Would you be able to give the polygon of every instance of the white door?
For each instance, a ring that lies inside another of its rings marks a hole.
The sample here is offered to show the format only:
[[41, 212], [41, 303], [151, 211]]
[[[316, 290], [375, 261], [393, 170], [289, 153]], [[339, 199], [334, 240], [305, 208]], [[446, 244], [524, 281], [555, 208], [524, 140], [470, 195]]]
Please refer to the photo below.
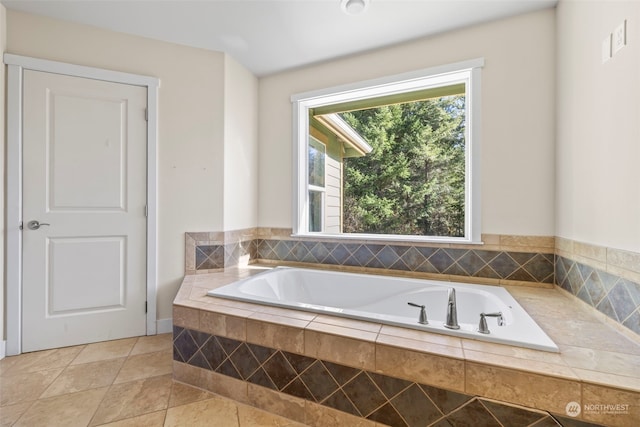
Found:
[[147, 88], [42, 72], [25, 70], [23, 100], [23, 266], [22, 352], [142, 335], [146, 333], [146, 116]]

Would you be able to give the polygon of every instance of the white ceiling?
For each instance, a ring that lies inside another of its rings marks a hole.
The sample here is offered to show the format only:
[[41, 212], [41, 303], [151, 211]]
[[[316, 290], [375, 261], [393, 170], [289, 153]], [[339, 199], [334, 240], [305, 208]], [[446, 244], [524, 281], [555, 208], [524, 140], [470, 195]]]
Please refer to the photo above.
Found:
[[210, 50], [226, 52], [258, 76], [262, 76], [301, 66], [374, 49], [479, 23], [555, 6], [558, 0], [372, 0], [365, 13], [351, 17], [343, 12], [339, 0], [55, 0], [0, 0], [7, 8], [90, 25], [112, 30]]

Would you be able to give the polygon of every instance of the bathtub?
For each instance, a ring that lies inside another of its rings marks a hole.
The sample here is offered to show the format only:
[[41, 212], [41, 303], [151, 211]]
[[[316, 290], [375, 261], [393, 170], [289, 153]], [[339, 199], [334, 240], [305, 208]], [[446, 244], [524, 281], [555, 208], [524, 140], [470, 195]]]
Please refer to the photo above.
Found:
[[[552, 352], [559, 352], [558, 347], [503, 287], [428, 280], [412, 279], [309, 269], [278, 267], [273, 269], [210, 291], [209, 296], [320, 313], [443, 334]], [[445, 326], [449, 290], [452, 286], [456, 292], [458, 329], [450, 329]], [[478, 333], [480, 313], [493, 313], [502, 312], [501, 326], [496, 317], [485, 317], [489, 333]], [[419, 323], [420, 308], [408, 304], [409, 302], [425, 306], [428, 324]]]

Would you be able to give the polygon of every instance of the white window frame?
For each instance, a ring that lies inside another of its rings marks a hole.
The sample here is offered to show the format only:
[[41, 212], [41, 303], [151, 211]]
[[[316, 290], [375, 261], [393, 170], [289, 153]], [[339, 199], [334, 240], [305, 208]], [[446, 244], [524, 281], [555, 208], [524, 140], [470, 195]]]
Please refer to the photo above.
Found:
[[[314, 234], [320, 234], [325, 232], [325, 213], [326, 191], [327, 172], [326, 167], [326, 163], [327, 149], [326, 144], [309, 134], [309, 138], [307, 140], [307, 150], [310, 143], [310, 139], [312, 139], [316, 142], [324, 147], [324, 165], [323, 169], [324, 173], [323, 181], [325, 186], [320, 186], [309, 184], [309, 173], [306, 174], [307, 190], [307, 209], [308, 209], [309, 200], [308, 197], [308, 192], [311, 191], [317, 192], [321, 194], [321, 231], [309, 231], [309, 233]], [[308, 166], [308, 151], [307, 153], [307, 168]], [[307, 231], [308, 230], [310, 225], [307, 225]], [[307, 218], [307, 224], [308, 224], [308, 216]]]
[[[293, 235], [306, 237], [322, 235], [334, 239], [384, 240], [397, 241], [418, 241], [444, 243], [458, 243], [481, 244], [481, 223], [480, 178], [481, 69], [484, 65], [484, 59], [479, 58], [472, 60], [450, 64], [397, 75], [293, 95], [291, 99], [293, 107]], [[327, 233], [309, 232], [308, 215], [308, 159], [309, 115], [310, 109], [333, 104], [443, 86], [457, 83], [465, 83], [466, 128], [465, 133], [465, 237], [372, 234], [360, 233]]]

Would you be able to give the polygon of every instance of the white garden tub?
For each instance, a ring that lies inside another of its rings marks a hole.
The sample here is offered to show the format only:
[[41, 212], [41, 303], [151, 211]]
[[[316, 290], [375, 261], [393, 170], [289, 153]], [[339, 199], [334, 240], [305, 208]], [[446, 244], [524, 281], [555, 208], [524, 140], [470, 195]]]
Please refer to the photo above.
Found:
[[[308, 269], [279, 267], [210, 291], [210, 296], [302, 310], [356, 319], [462, 337], [553, 352], [560, 352], [555, 344], [505, 289], [501, 287], [429, 280], [412, 279]], [[456, 291], [457, 318], [460, 329], [455, 330], [444, 327], [448, 303], [448, 290], [453, 287]], [[497, 318], [486, 317], [489, 334], [478, 333], [480, 313], [491, 313], [502, 312], [503, 325], [499, 327]], [[418, 324], [420, 309], [409, 305], [409, 302], [425, 306], [429, 324]]]

